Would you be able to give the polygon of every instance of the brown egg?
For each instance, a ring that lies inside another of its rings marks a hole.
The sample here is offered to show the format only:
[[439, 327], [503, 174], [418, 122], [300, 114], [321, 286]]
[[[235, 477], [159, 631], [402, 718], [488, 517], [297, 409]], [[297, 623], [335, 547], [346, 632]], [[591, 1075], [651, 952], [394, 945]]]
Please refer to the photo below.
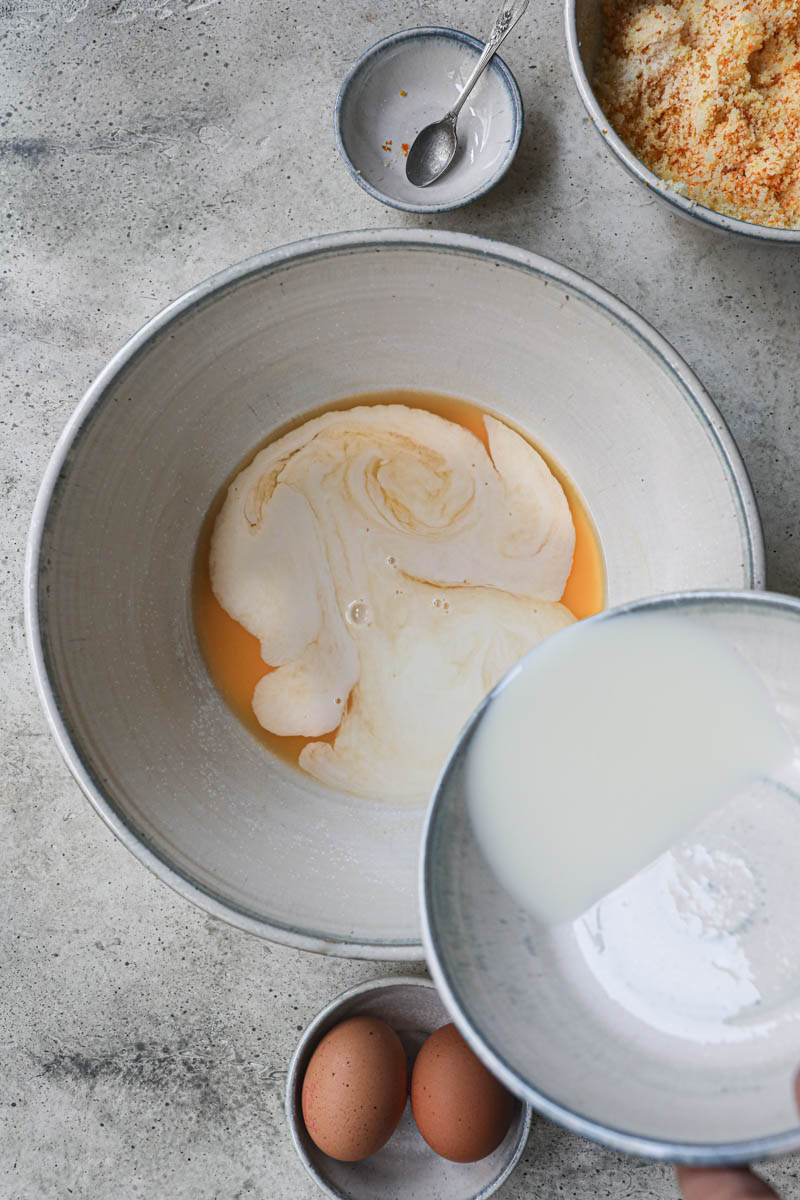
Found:
[[345, 1020], [327, 1033], [316, 1048], [307, 1067], [302, 1088], [302, 1112], [307, 1131], [317, 1147], [332, 1158], [348, 1162], [362, 1160], [380, 1149], [393, 1133], [403, 1113], [408, 1093], [408, 1069], [405, 1053], [397, 1033], [380, 1019], [363, 1016]]
[[487, 1156], [501, 1143], [511, 1124], [515, 1103], [513, 1097], [494, 1077], [471, 1050], [452, 1023], [440, 1028], [427, 1039], [418, 1054], [413, 1068], [411, 1084], [411, 1102], [413, 1115], [420, 1134], [436, 1153], [449, 1160], [462, 1163], [475, 1162]]

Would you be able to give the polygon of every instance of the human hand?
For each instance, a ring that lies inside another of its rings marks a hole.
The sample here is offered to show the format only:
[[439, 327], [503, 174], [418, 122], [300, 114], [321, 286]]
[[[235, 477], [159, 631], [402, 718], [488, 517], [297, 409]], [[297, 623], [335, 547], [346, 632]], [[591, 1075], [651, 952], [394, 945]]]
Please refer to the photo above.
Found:
[[704, 1168], [678, 1167], [676, 1171], [679, 1186], [685, 1200], [767, 1200], [777, 1200], [777, 1193], [748, 1169]]
[[[772, 1188], [747, 1168], [704, 1168], [678, 1167], [676, 1171], [678, 1183], [685, 1200], [778, 1200], [777, 1195]], [[796, 1102], [800, 1109], [800, 1073], [795, 1082]]]

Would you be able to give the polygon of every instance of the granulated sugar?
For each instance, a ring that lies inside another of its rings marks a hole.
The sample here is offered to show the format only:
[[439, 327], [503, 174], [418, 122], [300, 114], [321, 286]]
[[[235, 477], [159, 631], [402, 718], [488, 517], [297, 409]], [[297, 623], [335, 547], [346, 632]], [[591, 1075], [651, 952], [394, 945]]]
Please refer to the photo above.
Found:
[[598, 98], [615, 130], [639, 159], [678, 191], [701, 204], [743, 220], [779, 227], [800, 228], [800, 0], [668, 0], [662, 4], [643, 0], [605, 0], [605, 42], [595, 79]]

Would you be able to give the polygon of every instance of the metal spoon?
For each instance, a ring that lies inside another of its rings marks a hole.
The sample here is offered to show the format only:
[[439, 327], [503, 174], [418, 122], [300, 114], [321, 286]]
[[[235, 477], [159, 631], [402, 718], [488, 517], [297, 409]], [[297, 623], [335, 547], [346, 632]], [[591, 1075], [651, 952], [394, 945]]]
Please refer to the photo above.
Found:
[[495, 22], [492, 32], [476, 65], [452, 109], [439, 121], [425, 127], [415, 138], [406, 161], [406, 177], [416, 187], [426, 187], [439, 178], [448, 168], [452, 162], [458, 146], [456, 129], [458, 116], [469, 95], [505, 38], [527, 9], [529, 0], [506, 0]]

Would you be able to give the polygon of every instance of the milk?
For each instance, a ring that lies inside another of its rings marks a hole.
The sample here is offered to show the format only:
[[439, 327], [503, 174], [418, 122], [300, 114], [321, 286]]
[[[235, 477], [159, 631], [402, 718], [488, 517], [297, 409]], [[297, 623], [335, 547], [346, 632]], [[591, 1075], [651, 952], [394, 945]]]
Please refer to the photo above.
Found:
[[548, 925], [574, 919], [687, 835], [705, 817], [756, 780], [781, 772], [791, 758], [791, 746], [762, 681], [727, 641], [683, 616], [636, 612], [576, 625], [547, 640], [519, 665], [485, 711], [470, 745], [466, 767], [467, 802], [476, 837], [498, 880], [518, 902]]

